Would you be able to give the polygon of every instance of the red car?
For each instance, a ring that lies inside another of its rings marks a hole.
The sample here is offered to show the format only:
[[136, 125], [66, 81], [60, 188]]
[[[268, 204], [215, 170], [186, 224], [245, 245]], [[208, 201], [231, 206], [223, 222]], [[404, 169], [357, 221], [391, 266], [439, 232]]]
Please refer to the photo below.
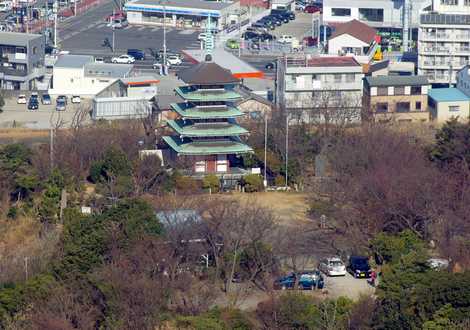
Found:
[[308, 36], [303, 38], [303, 44], [308, 47], [318, 46], [318, 38], [316, 37]]
[[123, 11], [116, 11], [115, 13], [110, 15], [106, 17], [106, 21], [108, 22], [113, 20], [122, 19], [126, 19], [126, 13]]
[[305, 13], [313, 13], [311, 14], [318, 12], [322, 13], [322, 9], [321, 8], [314, 5], [309, 5], [305, 7], [304, 10]]

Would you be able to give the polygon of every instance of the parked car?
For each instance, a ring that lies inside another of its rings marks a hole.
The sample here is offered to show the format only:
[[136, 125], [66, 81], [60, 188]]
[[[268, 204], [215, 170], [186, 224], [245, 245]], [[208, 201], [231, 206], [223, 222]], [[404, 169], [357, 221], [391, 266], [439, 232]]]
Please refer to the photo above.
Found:
[[26, 95], [22, 94], [20, 94], [19, 96], [18, 94], [17, 100], [17, 104], [26, 104], [27, 102], [27, 100]]
[[308, 36], [303, 38], [302, 43], [307, 47], [312, 47], [317, 46], [318, 42], [318, 38], [316, 37]]
[[256, 28], [260, 28], [268, 30], [273, 30], [275, 29], [275, 25], [270, 21], [264, 20], [260, 20], [252, 24], [252, 27]]
[[276, 39], [276, 37], [270, 34], [266, 33], [261, 33], [263, 34], [259, 34], [259, 39], [262, 41], [272, 41]]
[[271, 21], [277, 26], [281, 26], [283, 24], [283, 20], [276, 16], [269, 15], [265, 17], [267, 19]]
[[287, 18], [290, 20], [294, 20], [295, 18], [295, 14], [291, 11], [283, 9], [272, 9], [271, 11], [271, 15], [279, 15]]
[[346, 267], [345, 265], [339, 257], [329, 257], [331, 258], [326, 258], [321, 260], [318, 267], [320, 271], [324, 273], [329, 276], [345, 276], [347, 271], [346, 272]]
[[[167, 49], [166, 54], [167, 58], [169, 56], [175, 56], [181, 59], [182, 61], [183, 57], [181, 54], [180, 54]], [[155, 56], [155, 58], [156, 60], [161, 61], [163, 59], [163, 55], [164, 51], [159, 49]]]
[[104, 58], [102, 57], [95, 57], [95, 63], [105, 63]]
[[62, 101], [66, 104], [68, 103], [67, 96], [63, 95], [59, 95], [56, 100], [58, 100]]
[[322, 13], [322, 9], [319, 7], [315, 5], [308, 5], [304, 8], [304, 12], [306, 13], [310, 13], [312, 14], [318, 12]]
[[278, 38], [278, 42], [281, 43], [285, 44], [292, 43], [292, 42], [294, 39], [294, 37], [290, 35], [282, 35]]
[[253, 23], [252, 26], [247, 28], [246, 31], [249, 31], [260, 34], [269, 32], [268, 31], [268, 28], [261, 26], [261, 24], [256, 26], [253, 26], [258, 23]]
[[50, 105], [51, 103], [51, 98], [49, 94], [42, 94], [41, 101], [43, 105]]
[[71, 102], [75, 104], [77, 104], [81, 103], [81, 99], [79, 95], [73, 95], [71, 98]]
[[265, 65], [265, 69], [269, 70], [273, 70], [276, 66], [277, 65], [276, 61], [272, 61], [270, 62]]
[[324, 278], [318, 270], [313, 271], [307, 271], [296, 273], [291, 273], [284, 277], [279, 278], [273, 282], [273, 289], [280, 289], [284, 290], [289, 289], [297, 289], [304, 290], [324, 289]]
[[182, 61], [180, 57], [172, 55], [170, 55], [166, 57], [167, 65], [171, 66], [172, 65], [181, 65], [182, 63]]
[[59, 96], [56, 100], [56, 111], [65, 111], [66, 109], [67, 101], [66, 103], [66, 98]]
[[128, 49], [126, 54], [132, 57], [136, 60], [145, 60], [145, 52], [143, 50], [137, 49]]
[[11, 1], [4, 1], [0, 3], [0, 12], [7, 12], [11, 10], [12, 10], [13, 6], [13, 2]]
[[238, 49], [240, 46], [239, 42], [237, 41], [239, 40], [232, 39], [228, 39], [226, 43], [226, 47], [229, 49]]
[[113, 57], [111, 61], [113, 63], [127, 64], [131, 64], [135, 62], [135, 58], [133, 56], [127, 55], [121, 55], [118, 57]]
[[28, 102], [27, 108], [29, 109], [27, 110], [38, 110], [39, 106], [39, 103], [37, 98], [30, 98]]
[[295, 10], [300, 11], [304, 11], [304, 10], [307, 5], [305, 2], [301, 1], [296, 1], [295, 4]]
[[283, 23], [289, 23], [290, 20], [288, 16], [283, 15], [279, 14], [270, 14], [271, 17], [274, 17], [279, 20]]
[[368, 260], [368, 258], [364, 256], [351, 256], [349, 259], [349, 264], [348, 262], [347, 270], [356, 278], [368, 278], [370, 277], [371, 269]]
[[112, 20], [117, 19], [126, 19], [126, 12], [122, 11], [117, 11], [113, 14], [110, 14], [110, 15], [106, 17], [106, 21], [109, 22]]
[[248, 40], [259, 39], [259, 34], [255, 33], [256, 32], [247, 31], [245, 32], [240, 36], [245, 40]]

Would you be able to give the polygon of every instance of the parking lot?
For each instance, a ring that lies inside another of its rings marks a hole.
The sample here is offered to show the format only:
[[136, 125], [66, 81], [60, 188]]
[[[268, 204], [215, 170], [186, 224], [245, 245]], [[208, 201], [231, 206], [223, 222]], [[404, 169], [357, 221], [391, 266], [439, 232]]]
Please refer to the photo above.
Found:
[[[62, 127], [70, 127], [75, 114], [78, 111], [86, 111], [91, 110], [91, 101], [89, 100], [82, 99], [80, 104], [72, 104], [69, 100], [65, 111], [56, 111], [55, 106], [55, 98], [52, 98], [52, 101], [50, 105], [43, 105], [40, 101], [39, 105], [39, 109], [32, 111], [27, 109], [27, 104], [17, 104], [16, 96], [9, 97], [5, 97], [5, 103], [2, 114], [0, 112], [0, 128], [4, 128], [19, 127], [35, 129], [48, 129], [52, 126], [56, 126], [59, 121]], [[89, 115], [85, 116], [89, 121]], [[29, 99], [29, 94], [27, 94], [27, 98]]]
[[296, 16], [296, 19], [291, 21], [288, 23], [278, 27], [273, 31], [270, 32], [278, 38], [282, 35], [290, 35], [296, 38], [300, 41], [307, 36], [311, 36], [312, 32], [312, 14], [305, 13], [301, 12], [295, 12]]

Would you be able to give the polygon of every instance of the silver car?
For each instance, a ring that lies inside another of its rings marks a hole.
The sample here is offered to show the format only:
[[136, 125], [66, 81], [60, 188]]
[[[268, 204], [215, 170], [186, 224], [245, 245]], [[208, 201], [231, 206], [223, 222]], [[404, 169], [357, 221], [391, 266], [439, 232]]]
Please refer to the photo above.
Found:
[[329, 276], [345, 276], [347, 271], [346, 272], [346, 267], [345, 265], [339, 257], [329, 257], [331, 258], [326, 258], [321, 260], [319, 264], [319, 270]]

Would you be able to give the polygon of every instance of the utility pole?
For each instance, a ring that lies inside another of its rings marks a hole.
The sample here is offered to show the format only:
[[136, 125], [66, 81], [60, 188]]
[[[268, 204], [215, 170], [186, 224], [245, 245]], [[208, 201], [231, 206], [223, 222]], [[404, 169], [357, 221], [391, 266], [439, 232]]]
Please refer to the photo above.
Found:
[[53, 5], [54, 23], [54, 48], [57, 48], [57, 18], [58, 8], [58, 4], [57, 0], [55, 0]]
[[26, 7], [26, 33], [29, 33], [29, 2], [27, 2]]
[[77, 14], [77, 1], [79, 0], [74, 0], [74, 16], [78, 15]]
[[166, 6], [164, 1], [162, 2], [163, 6], [163, 64], [162, 62], [163, 69], [163, 74], [166, 76], [168, 74], [167, 63], [167, 54], [166, 35]]
[[25, 274], [25, 278], [27, 282], [29, 276], [28, 275], [28, 259], [29, 259], [28, 257], [24, 257], [24, 262]]
[[114, 54], [115, 50], [115, 32], [114, 23], [115, 11], [113, 8], [113, 18], [111, 22], [112, 32], [112, 51]]
[[285, 174], [285, 186], [287, 191], [288, 183], [288, 134], [289, 120], [288, 113], [287, 109], [285, 110], [286, 114], [286, 139], [285, 144], [286, 152], [285, 167], [286, 165]]
[[268, 184], [267, 177], [267, 117], [266, 110], [264, 114], [265, 124], [265, 131], [264, 151], [264, 184], [265, 190], [267, 187], [267, 182]]

